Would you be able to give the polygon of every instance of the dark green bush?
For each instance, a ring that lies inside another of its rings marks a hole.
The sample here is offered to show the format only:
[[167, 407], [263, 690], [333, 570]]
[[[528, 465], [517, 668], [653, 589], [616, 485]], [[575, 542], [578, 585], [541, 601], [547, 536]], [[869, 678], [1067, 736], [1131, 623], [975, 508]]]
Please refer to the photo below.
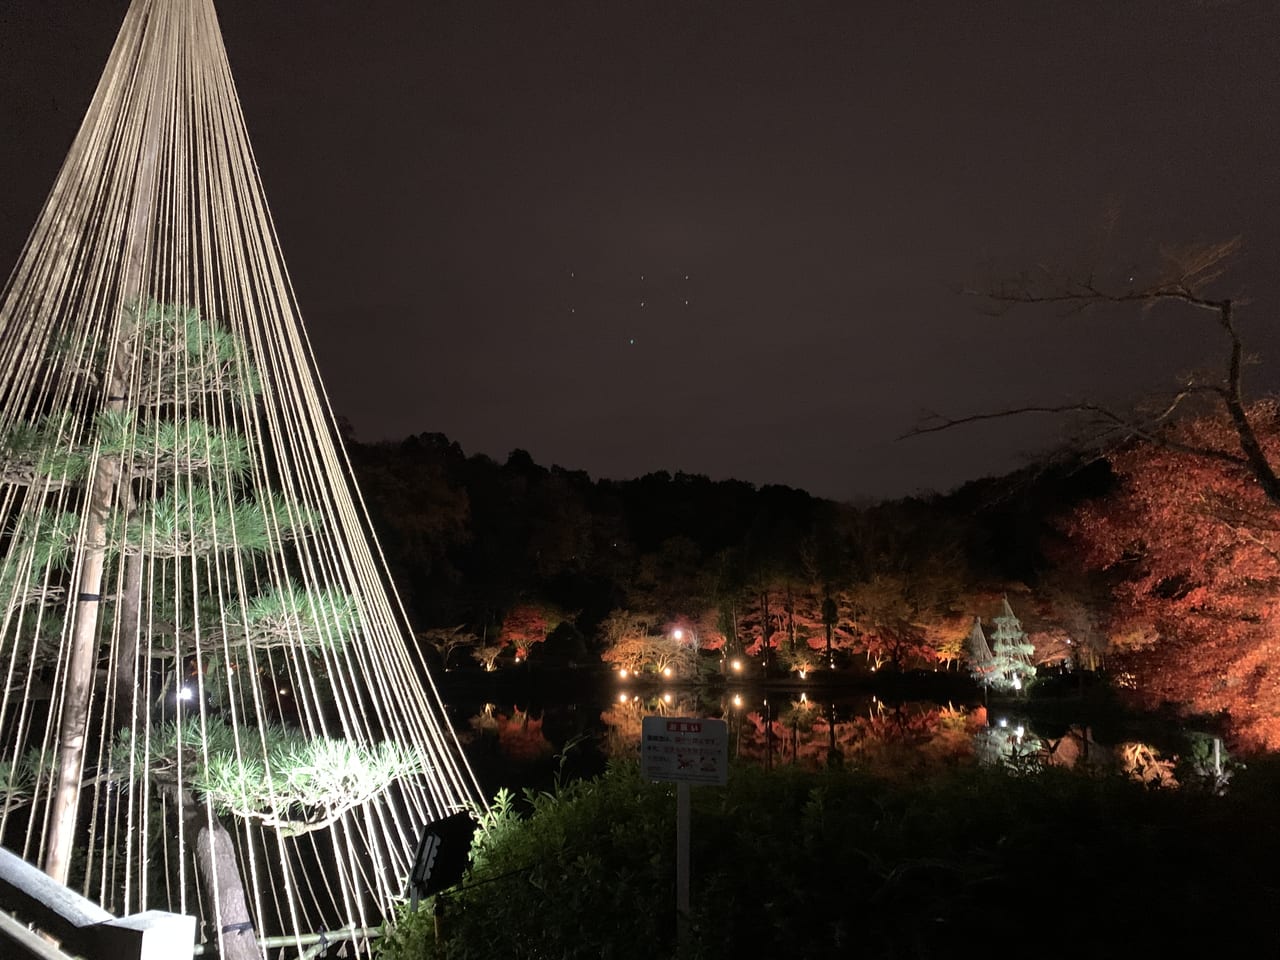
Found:
[[[962, 768], [903, 783], [847, 771], [733, 769], [728, 788], [693, 788], [693, 912], [689, 958], [822, 957], [923, 958], [983, 955], [1111, 957], [1261, 949], [1273, 954], [1276, 935], [1269, 923], [1280, 893], [1272, 876], [1280, 839], [1269, 827], [1276, 766], [1264, 764], [1240, 773], [1226, 797], [1192, 789], [1155, 790], [1116, 777], [1094, 777], [1051, 771], [1023, 777], [1000, 769]], [[573, 783], [552, 794], [500, 795], [466, 881], [439, 901], [441, 939], [437, 942], [429, 908], [405, 920], [383, 944], [384, 960], [527, 958], [650, 958], [675, 956], [674, 889], [674, 786], [642, 782], [635, 764], [616, 765], [598, 779]]]

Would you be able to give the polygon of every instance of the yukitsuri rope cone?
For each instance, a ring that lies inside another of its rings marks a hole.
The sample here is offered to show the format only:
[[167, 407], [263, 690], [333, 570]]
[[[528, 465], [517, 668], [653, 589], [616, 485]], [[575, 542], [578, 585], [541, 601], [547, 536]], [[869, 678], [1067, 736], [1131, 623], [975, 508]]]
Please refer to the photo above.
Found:
[[196, 914], [223, 958], [262, 957], [265, 939], [303, 935], [379, 925], [403, 891], [423, 823], [482, 802], [390, 586], [334, 431], [265, 203], [211, 0], [134, 0], [78, 136], [0, 301], [0, 835], [0, 842], [120, 915], [155, 908]]

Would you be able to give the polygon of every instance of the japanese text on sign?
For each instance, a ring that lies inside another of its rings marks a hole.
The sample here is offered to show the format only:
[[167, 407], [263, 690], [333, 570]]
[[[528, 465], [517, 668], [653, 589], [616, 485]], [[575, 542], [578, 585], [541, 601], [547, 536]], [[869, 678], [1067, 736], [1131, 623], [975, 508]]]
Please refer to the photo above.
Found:
[[727, 783], [727, 727], [724, 721], [715, 719], [677, 718], [652, 716], [642, 718], [641, 758], [642, 776], [650, 780], [720, 785]]

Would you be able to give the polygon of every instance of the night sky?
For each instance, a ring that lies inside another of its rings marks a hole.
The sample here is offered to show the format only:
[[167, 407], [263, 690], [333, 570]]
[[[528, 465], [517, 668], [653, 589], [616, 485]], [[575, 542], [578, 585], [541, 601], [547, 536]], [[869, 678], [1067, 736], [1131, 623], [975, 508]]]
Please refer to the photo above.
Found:
[[[1207, 314], [1026, 311], [995, 317], [958, 288], [1040, 263], [1119, 276], [1157, 264], [1159, 247], [1243, 235], [1245, 247], [1223, 291], [1252, 300], [1239, 320], [1253, 350], [1280, 358], [1280, 351], [1280, 8], [1273, 0], [730, 2], [404, 0], [279, 2], [224, 0], [216, 5], [286, 258], [334, 407], [365, 441], [435, 431], [499, 459], [522, 447], [538, 461], [619, 479], [661, 469], [796, 486], [833, 499], [908, 495], [1011, 469], [1062, 435], [1060, 421], [1022, 418], [898, 441], [929, 410], [956, 416], [1002, 407], [1096, 399], [1122, 403], [1224, 354]], [[127, 4], [122, 0], [2, 0], [0, 21], [0, 273], [10, 270], [86, 107]], [[1257, 390], [1280, 385], [1265, 365], [1250, 372]]]

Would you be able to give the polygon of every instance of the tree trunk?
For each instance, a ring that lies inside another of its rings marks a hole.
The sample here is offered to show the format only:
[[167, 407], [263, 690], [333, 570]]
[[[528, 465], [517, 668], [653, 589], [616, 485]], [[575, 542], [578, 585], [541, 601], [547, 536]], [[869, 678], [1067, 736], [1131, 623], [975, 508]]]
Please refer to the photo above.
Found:
[[762, 591], [761, 597], [762, 609], [761, 625], [762, 635], [762, 658], [764, 673], [768, 675], [770, 667], [770, 645], [769, 641], [771, 630], [768, 588]]
[[1220, 322], [1231, 338], [1232, 347], [1229, 359], [1227, 385], [1221, 395], [1238, 437], [1240, 448], [1250, 470], [1268, 499], [1274, 504], [1280, 505], [1280, 480], [1262, 448], [1246, 409], [1242, 391], [1242, 368], [1245, 361], [1243, 345], [1235, 329], [1232, 315], [1233, 301], [1227, 299], [1218, 304]]
[[[91, 477], [67, 672], [64, 685], [58, 747], [58, 775], [49, 810], [50, 832], [44, 868], [52, 878], [66, 885], [78, 811], [93, 677], [97, 654], [108, 519], [117, 501], [120, 466], [119, 457], [99, 457]], [[121, 289], [122, 310], [142, 309], [141, 296], [149, 238], [159, 143], [159, 116], [152, 98], [139, 157], [139, 172], [132, 201]], [[103, 411], [119, 414], [126, 409], [126, 390], [132, 365], [130, 342], [134, 331], [126, 312], [117, 331], [111, 369], [103, 371]]]
[[[105, 541], [109, 515], [113, 506], [118, 466], [116, 458], [99, 458], [95, 467], [90, 490], [67, 671], [63, 689], [58, 745], [58, 773], [49, 813], [50, 832], [44, 867], [49, 876], [63, 884], [67, 884], [80, 795], [89, 712], [98, 647], [98, 630], [106, 546]], [[111, 389], [122, 389], [122, 381], [114, 371], [110, 381]]]
[[[124, 556], [124, 580], [118, 606], [118, 641], [116, 673], [116, 726], [140, 731], [147, 725], [149, 705], [144, 694], [146, 689], [145, 674], [140, 672], [138, 654], [143, 561], [141, 553]], [[125, 712], [126, 705], [130, 712]]]
[[822, 616], [825, 629], [826, 648], [825, 653], [828, 667], [833, 667], [832, 647], [834, 626], [838, 620], [838, 612], [835, 602], [828, 593], [824, 598], [822, 606]]
[[213, 898], [214, 907], [212, 917], [220, 960], [261, 960], [261, 953], [253, 923], [248, 910], [233, 839], [217, 818], [211, 815], [206, 804], [196, 801], [189, 790], [181, 792], [181, 808], [184, 825], [189, 834], [194, 834], [197, 865], [202, 883]]
[[793, 654], [796, 649], [797, 642], [794, 609], [794, 598], [792, 584], [788, 580], [786, 588], [786, 602], [787, 624], [789, 648]]

